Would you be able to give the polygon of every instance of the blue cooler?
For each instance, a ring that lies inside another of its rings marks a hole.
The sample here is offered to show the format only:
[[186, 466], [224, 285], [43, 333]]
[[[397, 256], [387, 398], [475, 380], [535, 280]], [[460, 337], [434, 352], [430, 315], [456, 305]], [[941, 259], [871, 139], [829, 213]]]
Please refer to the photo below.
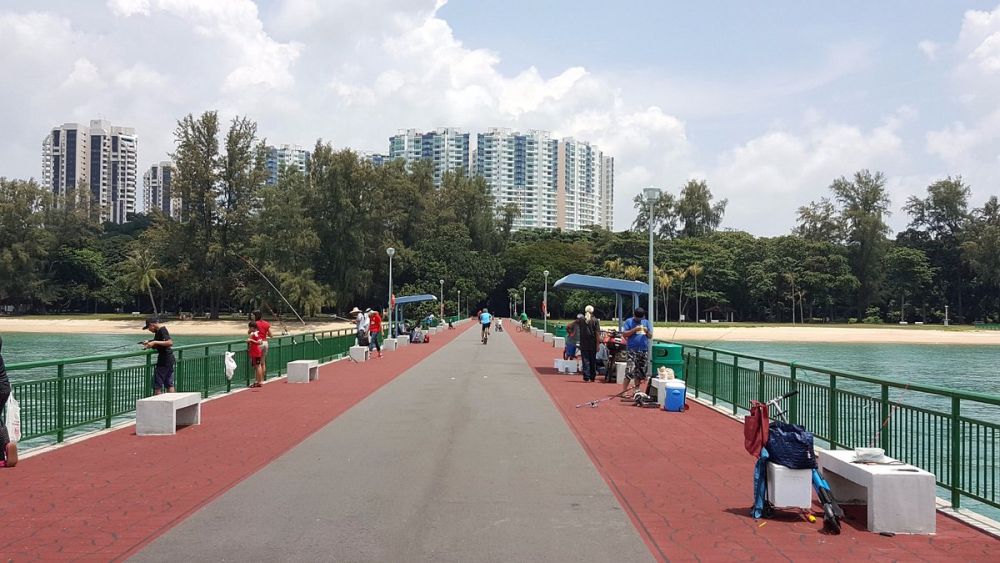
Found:
[[664, 410], [676, 412], [682, 412], [685, 406], [686, 386], [685, 381], [678, 379], [674, 379], [667, 382], [665, 391], [666, 395], [664, 405]]

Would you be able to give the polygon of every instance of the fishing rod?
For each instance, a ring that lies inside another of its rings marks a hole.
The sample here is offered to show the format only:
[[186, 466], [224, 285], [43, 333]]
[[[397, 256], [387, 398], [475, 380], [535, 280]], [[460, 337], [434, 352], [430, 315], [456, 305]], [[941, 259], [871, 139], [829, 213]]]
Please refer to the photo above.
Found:
[[264, 302], [264, 305], [272, 315], [274, 317], [277, 319], [282, 328], [283, 334], [281, 335], [286, 335], [290, 334], [290, 333], [280, 314], [276, 313], [270, 305], [266, 302]]
[[258, 268], [247, 258], [239, 254], [235, 254], [241, 259], [261, 277], [281, 298], [302, 324], [306, 328], [308, 325], [291, 304], [280, 291], [262, 271]]
[[[107, 348], [97, 350], [94, 352], [98, 354], [117, 350], [132, 347], [136, 344], [126, 344]], [[142, 345], [146, 341], [140, 341], [136, 343]]]
[[633, 385], [625, 390], [617, 394], [602, 398], [589, 401], [583, 403], [577, 404], [575, 408], [579, 408], [585, 406], [595, 408], [601, 403], [616, 398], [621, 398], [630, 391], [638, 388], [638, 384], [633, 382]]

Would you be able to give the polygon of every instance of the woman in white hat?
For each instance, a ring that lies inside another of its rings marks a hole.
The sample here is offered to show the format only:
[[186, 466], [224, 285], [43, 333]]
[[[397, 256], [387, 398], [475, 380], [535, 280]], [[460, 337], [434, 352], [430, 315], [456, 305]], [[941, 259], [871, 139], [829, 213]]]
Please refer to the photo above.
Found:
[[357, 307], [354, 307], [349, 313], [356, 316], [356, 331], [357, 345], [367, 347], [369, 342], [368, 338], [369, 324], [368, 316]]

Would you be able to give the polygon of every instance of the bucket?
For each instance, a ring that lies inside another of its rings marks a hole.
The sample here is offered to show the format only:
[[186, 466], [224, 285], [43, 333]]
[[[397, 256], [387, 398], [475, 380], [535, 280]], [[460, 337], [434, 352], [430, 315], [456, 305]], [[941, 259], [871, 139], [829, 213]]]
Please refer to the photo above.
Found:
[[664, 410], [676, 412], [683, 412], [685, 404], [686, 385], [683, 380], [676, 379], [667, 381], [665, 390], [666, 394], [664, 405]]

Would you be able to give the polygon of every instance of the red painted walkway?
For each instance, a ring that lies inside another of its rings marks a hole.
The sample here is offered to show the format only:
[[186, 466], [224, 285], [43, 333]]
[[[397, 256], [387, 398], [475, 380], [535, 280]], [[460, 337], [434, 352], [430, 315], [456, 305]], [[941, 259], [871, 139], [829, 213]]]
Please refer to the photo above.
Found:
[[735, 561], [739, 560], [794, 561], [822, 560], [859, 561], [997, 561], [1000, 541], [939, 513], [936, 536], [904, 536], [886, 537], [865, 531], [865, 511], [851, 510], [854, 519], [847, 521], [840, 536], [820, 534], [821, 518], [813, 525], [790, 512], [782, 519], [755, 521], [747, 515], [753, 499], [752, 478], [754, 459], [743, 449], [742, 424], [695, 402], [685, 414], [635, 407], [614, 398], [595, 408], [574, 408], [578, 404], [619, 392], [621, 384], [583, 383], [581, 377], [555, 373], [551, 365], [560, 352], [527, 333], [512, 331], [513, 340], [634, 522], [656, 558], [663, 560]]
[[105, 561], [125, 558], [190, 514], [293, 447], [388, 382], [452, 340], [459, 330], [436, 333], [429, 344], [409, 345], [363, 364], [341, 361], [324, 367], [319, 380], [308, 384], [287, 384], [283, 378], [267, 384], [264, 388], [241, 392], [202, 404], [202, 425], [182, 429], [176, 436], [137, 438], [131, 426], [20, 461], [16, 468], [0, 470], [0, 560], [82, 560]]

